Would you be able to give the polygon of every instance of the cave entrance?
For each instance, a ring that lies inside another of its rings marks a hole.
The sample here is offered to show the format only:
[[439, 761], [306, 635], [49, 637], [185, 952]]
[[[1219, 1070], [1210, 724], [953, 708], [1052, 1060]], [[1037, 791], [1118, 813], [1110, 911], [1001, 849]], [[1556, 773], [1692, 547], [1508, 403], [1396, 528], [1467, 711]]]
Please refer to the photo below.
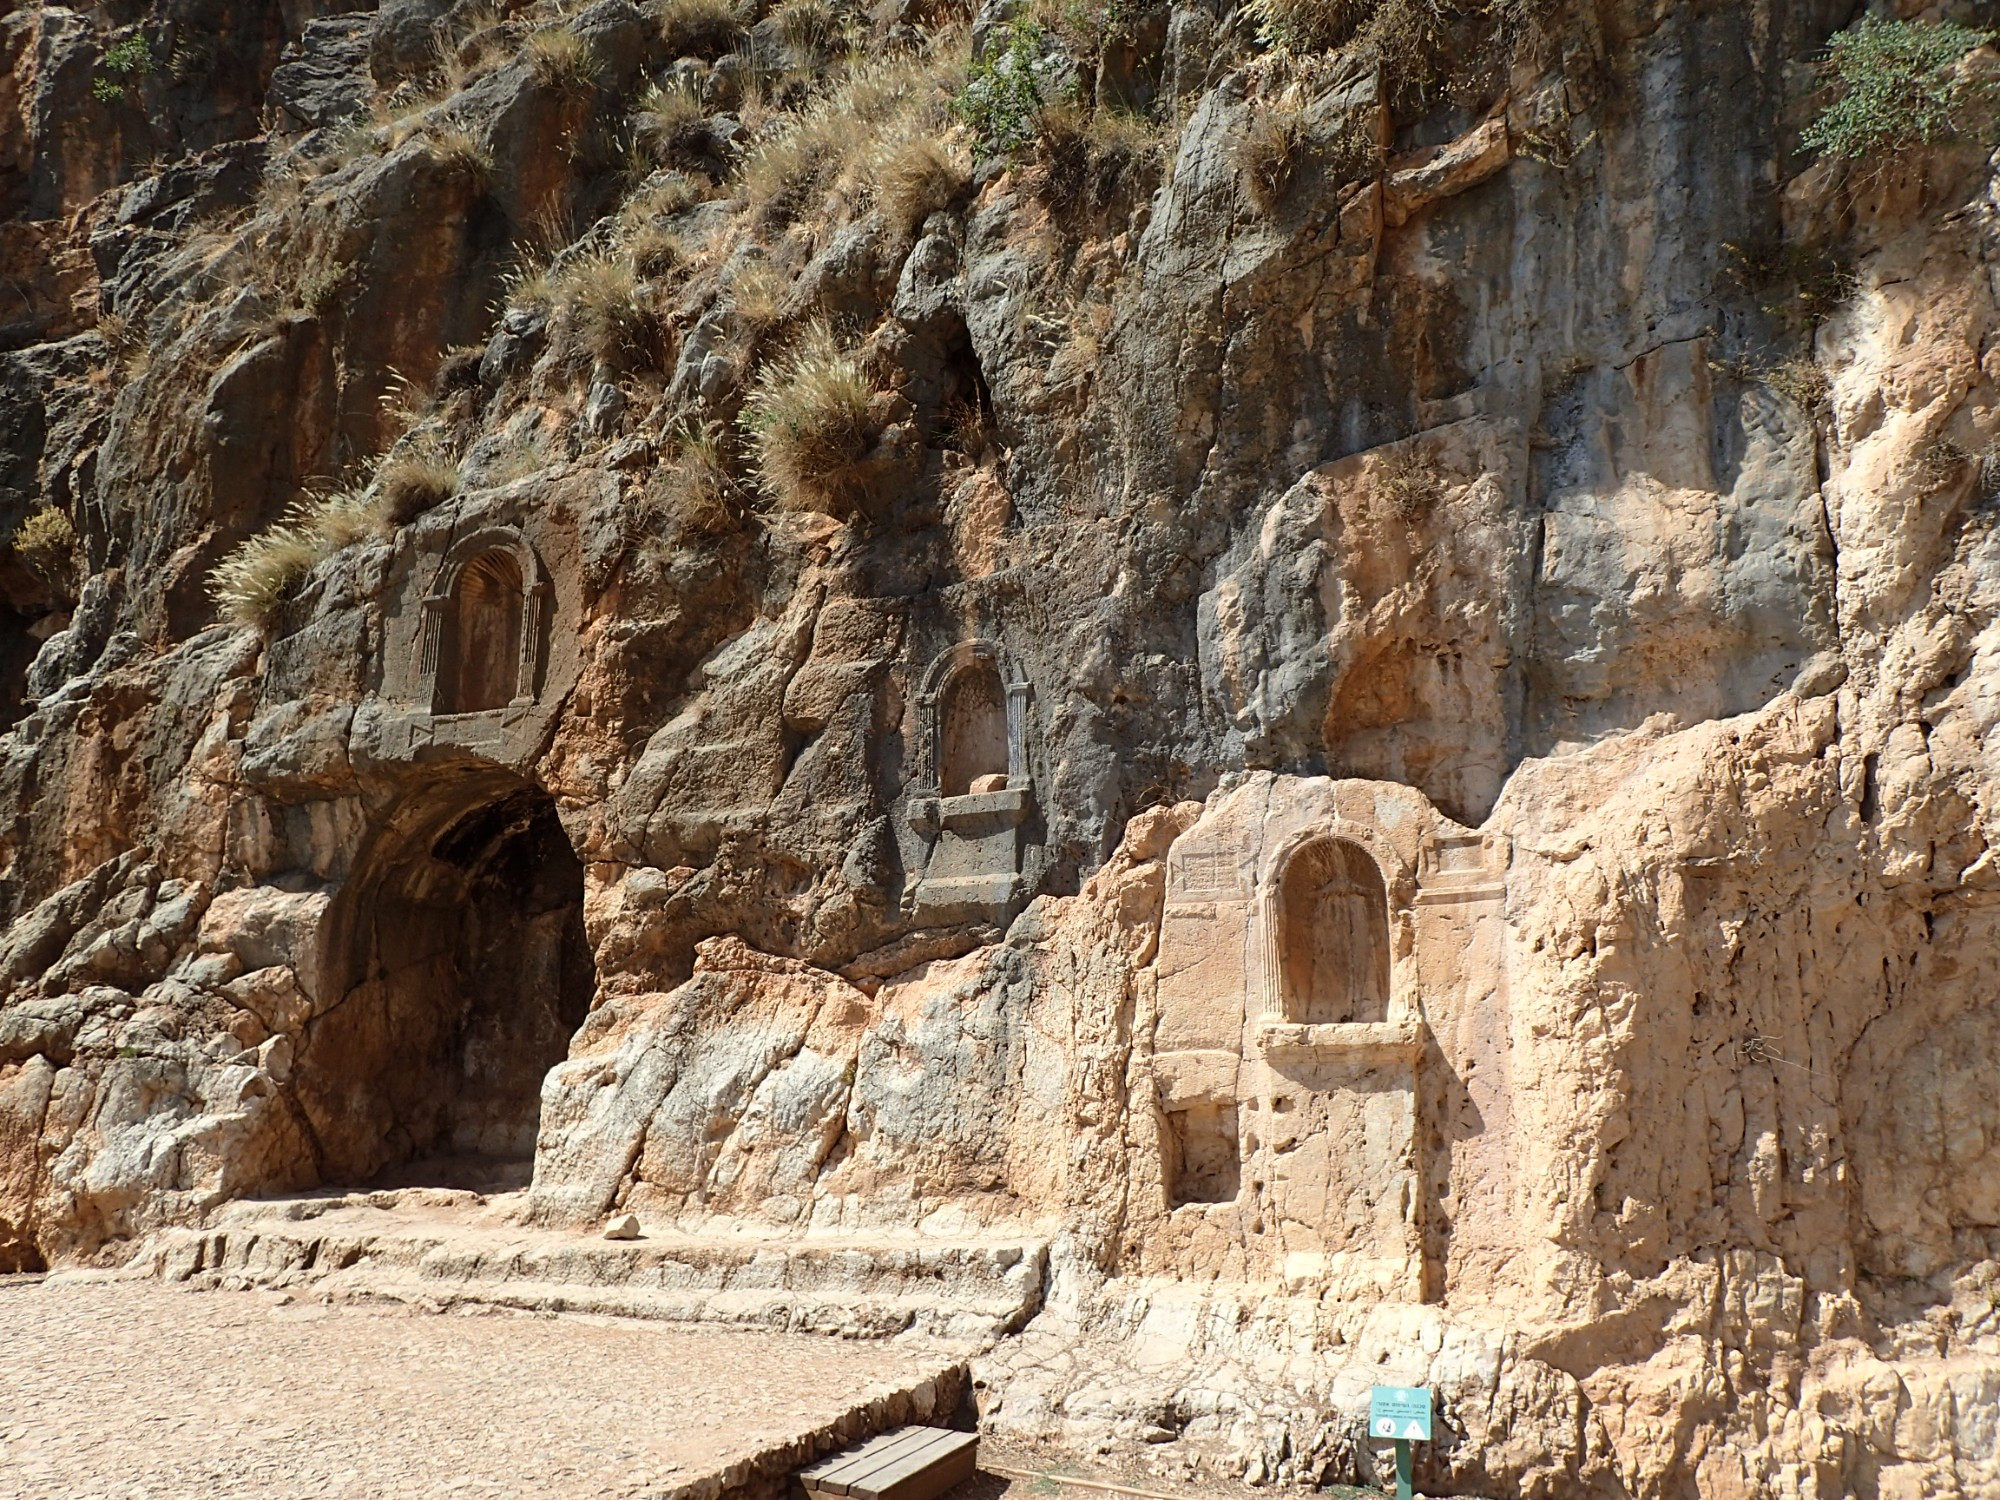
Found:
[[297, 1094], [320, 1144], [322, 1178], [340, 1185], [431, 1185], [497, 1190], [525, 1186], [531, 1175], [543, 1082], [589, 1011], [595, 988], [594, 964], [583, 924], [583, 871], [547, 793], [533, 786], [470, 783], [438, 795], [379, 834], [344, 890], [330, 930], [334, 945], [329, 989], [341, 998], [311, 1025], [298, 1067]]

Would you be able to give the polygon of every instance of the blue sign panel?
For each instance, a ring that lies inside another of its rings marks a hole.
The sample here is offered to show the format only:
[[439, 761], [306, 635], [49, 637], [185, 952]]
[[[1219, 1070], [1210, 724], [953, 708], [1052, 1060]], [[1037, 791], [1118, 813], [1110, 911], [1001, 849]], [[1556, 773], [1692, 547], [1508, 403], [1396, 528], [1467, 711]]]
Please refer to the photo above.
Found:
[[1426, 1388], [1386, 1387], [1375, 1386], [1370, 1393], [1369, 1434], [1373, 1438], [1430, 1441], [1432, 1433], [1432, 1392]]

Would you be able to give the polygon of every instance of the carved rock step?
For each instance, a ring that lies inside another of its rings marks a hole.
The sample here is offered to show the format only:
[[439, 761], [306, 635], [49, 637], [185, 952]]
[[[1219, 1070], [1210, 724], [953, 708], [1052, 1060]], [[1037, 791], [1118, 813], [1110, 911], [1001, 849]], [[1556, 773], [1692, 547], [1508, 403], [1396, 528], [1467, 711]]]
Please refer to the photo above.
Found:
[[128, 1273], [220, 1289], [310, 1287], [315, 1295], [384, 1299], [439, 1308], [480, 1305], [879, 1337], [908, 1333], [982, 1344], [1021, 1327], [1040, 1307], [1046, 1276], [1046, 1243], [1026, 1236], [944, 1240], [914, 1236], [775, 1238], [662, 1235], [634, 1241], [610, 1241], [569, 1231], [481, 1224], [353, 1206], [347, 1205], [306, 1218], [291, 1218], [282, 1204], [238, 1205], [211, 1228], [164, 1230], [144, 1243]]

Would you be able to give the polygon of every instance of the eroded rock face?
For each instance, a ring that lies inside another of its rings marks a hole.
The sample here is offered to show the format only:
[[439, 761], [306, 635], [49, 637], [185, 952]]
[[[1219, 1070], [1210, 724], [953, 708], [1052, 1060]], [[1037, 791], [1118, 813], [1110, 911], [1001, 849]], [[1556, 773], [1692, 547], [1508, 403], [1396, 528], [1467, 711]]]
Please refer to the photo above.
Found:
[[[0, 318], [0, 1142], [0, 1269], [102, 1259], [244, 1196], [400, 1181], [526, 1187], [518, 1211], [554, 1232], [622, 1217], [737, 1243], [1046, 1245], [1032, 1317], [982, 1358], [981, 1418], [996, 1429], [1288, 1485], [1375, 1473], [1358, 1414], [1382, 1377], [1437, 1390], [1442, 1430], [1418, 1475], [1430, 1492], [1671, 1497], [1998, 1494], [2000, 890], [1993, 854], [2000, 586], [1995, 166], [1961, 140], [1872, 172], [1800, 156], [1792, 87], [1846, 7], [1552, 6], [1439, 94], [1341, 52], [1274, 59], [1232, 11], [1151, 10], [1076, 75], [1095, 98], [1159, 114], [1158, 148], [1049, 142], [956, 176], [906, 215], [848, 178], [761, 199], [745, 163], [796, 103], [745, 81], [829, 55], [772, 17], [708, 36], [606, 0], [573, 17], [427, 5], [132, 22], [152, 63], [82, 12], [18, 11], [0, 25], [0, 268], [21, 305]], [[839, 504], [801, 510], [755, 492], [736, 446], [746, 399], [815, 317], [851, 334], [861, 405]], [[305, 505], [332, 518], [255, 626], [219, 615], [210, 570]], [[1277, 171], [1249, 146], [1280, 112], [1298, 152]], [[870, 34], [883, 53], [934, 34], [915, 12]]]

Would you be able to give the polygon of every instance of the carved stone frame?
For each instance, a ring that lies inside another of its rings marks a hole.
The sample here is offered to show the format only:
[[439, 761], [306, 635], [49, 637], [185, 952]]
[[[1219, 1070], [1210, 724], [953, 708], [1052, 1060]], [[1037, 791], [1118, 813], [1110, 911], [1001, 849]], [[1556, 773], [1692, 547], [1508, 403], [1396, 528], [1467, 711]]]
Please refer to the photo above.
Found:
[[953, 645], [934, 659], [921, 677], [915, 699], [920, 718], [919, 751], [921, 761], [916, 780], [920, 789], [932, 796], [940, 794], [944, 730], [941, 708], [951, 684], [961, 675], [983, 664], [994, 667], [1005, 691], [1008, 734], [1008, 789], [1029, 789], [1031, 780], [1027, 749], [1026, 719], [1031, 687], [997, 641], [976, 639]]
[[[1412, 908], [1414, 904], [1415, 873], [1377, 829], [1338, 816], [1291, 833], [1273, 853], [1257, 892], [1256, 930], [1261, 948], [1259, 1012], [1254, 1024], [1257, 1043], [1263, 1052], [1377, 1052], [1414, 1058], [1420, 1046], [1419, 1022], [1421, 1013], [1413, 964], [1407, 959], [1413, 948]], [[1325, 842], [1346, 842], [1358, 847], [1373, 860], [1382, 879], [1386, 902], [1386, 931], [1390, 977], [1385, 1021], [1308, 1024], [1288, 1019], [1285, 1011], [1283, 886], [1292, 861], [1310, 847]]]
[[506, 706], [510, 711], [524, 708], [536, 702], [542, 616], [552, 586], [535, 551], [517, 529], [507, 526], [486, 526], [461, 538], [448, 549], [422, 602], [418, 698], [434, 716], [448, 713], [437, 701], [440, 656], [448, 613], [453, 607], [454, 590], [465, 567], [479, 557], [499, 549], [514, 557], [522, 580], [522, 608], [515, 698]]
[[[1032, 802], [1032, 777], [1028, 747], [1028, 707], [1033, 689], [997, 641], [976, 639], [954, 644], [931, 662], [920, 679], [914, 701], [918, 713], [917, 762], [909, 819], [916, 830], [929, 834], [967, 818], [1023, 821]], [[994, 668], [1004, 689], [1008, 742], [1008, 786], [1003, 792], [946, 797], [941, 795], [944, 724], [942, 710], [951, 687], [958, 677], [983, 665]]]

